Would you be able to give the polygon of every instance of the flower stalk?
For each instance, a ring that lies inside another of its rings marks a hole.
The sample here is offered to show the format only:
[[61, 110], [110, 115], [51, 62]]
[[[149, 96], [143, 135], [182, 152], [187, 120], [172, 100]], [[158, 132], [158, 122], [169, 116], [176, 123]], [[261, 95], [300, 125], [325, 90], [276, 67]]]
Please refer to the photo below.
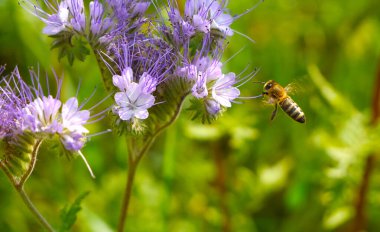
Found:
[[139, 149], [136, 137], [132, 136], [127, 136], [126, 140], [128, 147], [128, 162], [127, 179], [123, 197], [122, 205], [120, 215], [118, 228], [118, 232], [123, 232], [124, 230], [128, 212], [131, 195], [132, 190], [135, 176], [138, 165], [143, 156], [147, 153], [158, 135], [165, 129], [175, 122], [178, 117], [180, 113], [182, 108], [182, 104], [184, 100], [187, 95], [182, 97], [177, 109], [171, 119], [163, 125], [157, 129], [155, 133], [147, 138], [146, 140], [142, 139], [146, 143], [143, 143], [141, 149]]
[[33, 214], [38, 220], [45, 229], [50, 232], [54, 232], [55, 231], [51, 225], [49, 223], [38, 210], [34, 205], [30, 199], [25, 191], [24, 192], [23, 186], [20, 188], [16, 188], [17, 192], [18, 192], [22, 199], [25, 204]]
[[22, 199], [25, 204], [28, 208], [38, 220], [44, 228], [48, 231], [54, 231], [53, 227], [52, 227], [44, 217], [38, 210], [34, 205], [28, 196], [24, 189], [24, 185], [29, 178], [35, 167], [36, 161], [37, 161], [37, 157], [40, 146], [43, 141], [44, 140], [37, 140], [34, 145], [33, 147], [33, 151], [30, 153], [31, 157], [28, 167], [21, 177], [19, 177], [15, 178], [13, 174], [10, 171], [7, 164], [6, 165], [6, 160], [1, 160], [0, 162], [0, 166], [10, 180], [13, 186], [16, 190]]
[[132, 144], [134, 140], [133, 138], [128, 139], [127, 137], [128, 149], [128, 163], [127, 178], [123, 199], [122, 206], [120, 214], [118, 229], [119, 232], [125, 231], [124, 230], [125, 224], [128, 211], [131, 194], [134, 180], [138, 164], [141, 159], [137, 157], [143, 157], [142, 156], [143, 154], [139, 156], [139, 154], [134, 154], [134, 148]]

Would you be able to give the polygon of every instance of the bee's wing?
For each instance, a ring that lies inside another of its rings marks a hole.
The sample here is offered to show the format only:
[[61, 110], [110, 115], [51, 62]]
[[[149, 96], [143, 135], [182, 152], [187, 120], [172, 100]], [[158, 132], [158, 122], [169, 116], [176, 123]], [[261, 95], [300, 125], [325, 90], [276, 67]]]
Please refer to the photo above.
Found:
[[291, 82], [284, 88], [287, 93], [291, 95], [297, 94], [297, 95], [301, 94], [305, 94], [308, 92], [311, 85], [310, 80], [305, 77], [299, 77], [301, 78], [297, 78], [295, 81]]
[[293, 82], [289, 83], [285, 88], [285, 91], [289, 94], [291, 95], [302, 92], [302, 90], [301, 85], [297, 82]]

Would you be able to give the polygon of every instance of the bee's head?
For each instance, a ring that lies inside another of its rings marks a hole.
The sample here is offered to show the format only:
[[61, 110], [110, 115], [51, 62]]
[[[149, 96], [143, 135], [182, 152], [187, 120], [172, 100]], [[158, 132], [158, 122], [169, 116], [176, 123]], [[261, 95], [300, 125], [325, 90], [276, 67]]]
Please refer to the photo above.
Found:
[[268, 91], [274, 86], [275, 82], [272, 80], [267, 81], [264, 85], [263, 90], [263, 95], [268, 95]]

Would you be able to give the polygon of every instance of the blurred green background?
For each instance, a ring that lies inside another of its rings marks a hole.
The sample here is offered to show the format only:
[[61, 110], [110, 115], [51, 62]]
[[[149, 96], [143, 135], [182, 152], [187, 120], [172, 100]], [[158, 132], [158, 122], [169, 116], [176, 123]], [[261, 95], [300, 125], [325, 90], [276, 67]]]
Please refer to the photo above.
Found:
[[[255, 39], [255, 44], [235, 32], [225, 53], [225, 60], [242, 50], [226, 64], [225, 71], [238, 73], [247, 68], [260, 67], [256, 81], [275, 80], [283, 85], [293, 82], [298, 82], [302, 89], [293, 97], [306, 113], [307, 124], [298, 124], [280, 111], [274, 121], [269, 120], [273, 107], [265, 104], [260, 100], [245, 100], [229, 109], [220, 119], [210, 126], [190, 121], [190, 116], [184, 111], [178, 121], [161, 135], [140, 165], [137, 173], [127, 225], [128, 231], [290, 231], [353, 231], [363, 226], [369, 231], [380, 231], [380, 175], [378, 157], [380, 145], [380, 128], [374, 121], [374, 90], [380, 83], [380, 3], [376, 0], [359, 1], [321, 0], [267, 0], [232, 24], [233, 29]], [[56, 226], [59, 221], [59, 210], [73, 201], [81, 193], [90, 190], [90, 194], [84, 201], [73, 231], [112, 231], [116, 228], [126, 176], [127, 160], [124, 139], [112, 134], [94, 136], [83, 150], [96, 175], [96, 179], [91, 179], [81, 159], [69, 160], [52, 152], [45, 146], [40, 154], [36, 169], [25, 188], [41, 212]], [[59, 75], [64, 74], [63, 100], [75, 95], [78, 84], [81, 80], [80, 100], [84, 100], [98, 86], [92, 104], [106, 96], [98, 69], [93, 55], [71, 67], [66, 60], [58, 61], [56, 50], [50, 50], [51, 39], [41, 33], [44, 24], [20, 7], [15, 0], [0, 0], [0, 64], [7, 64], [8, 73], [17, 65], [26, 77], [29, 66], [50, 71], [52, 67]], [[41, 228], [21, 200], [5, 175], [0, 173], [0, 231], [40, 231]], [[232, 14], [240, 14], [257, 3], [249, 0], [238, 0], [228, 3]], [[253, 96], [261, 93], [261, 85], [250, 82], [242, 87], [242, 96]], [[89, 127], [94, 132], [104, 131], [111, 126], [107, 121]], [[356, 202], [364, 198], [364, 209]], [[364, 211], [363, 218], [357, 215]]]

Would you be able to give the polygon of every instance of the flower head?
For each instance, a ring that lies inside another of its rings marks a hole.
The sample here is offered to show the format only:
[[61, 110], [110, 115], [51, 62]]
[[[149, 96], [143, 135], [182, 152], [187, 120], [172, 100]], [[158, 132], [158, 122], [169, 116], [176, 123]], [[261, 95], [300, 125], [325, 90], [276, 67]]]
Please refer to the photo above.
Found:
[[150, 5], [150, 1], [142, 0], [107, 0], [107, 4], [109, 5], [112, 10], [113, 16], [115, 20], [115, 29], [114, 33], [120, 35], [125, 34], [129, 34], [136, 30], [140, 28], [142, 24], [148, 20], [143, 16]]
[[234, 19], [227, 11], [226, 7], [216, 0], [187, 0], [185, 4], [184, 17], [184, 21], [192, 25], [195, 30], [202, 33], [211, 33], [214, 29], [227, 36], [233, 35], [233, 32], [230, 27]]
[[230, 72], [230, 73], [223, 75], [218, 79], [217, 79], [215, 83], [212, 87], [212, 97], [216, 102], [225, 107], [231, 107], [231, 102], [235, 99], [240, 95], [240, 92], [238, 88], [233, 86], [236, 84], [236, 80], [235, 73]]
[[[59, 99], [58, 94], [55, 98], [49, 93], [45, 95], [40, 83], [38, 74], [33, 71], [30, 71], [33, 86], [28, 86], [23, 80], [16, 67], [9, 77], [3, 79], [2, 84], [4, 85], [0, 89], [0, 98], [1, 106], [0, 116], [2, 120], [0, 124], [0, 139], [6, 138], [17, 142], [17, 136], [27, 133], [33, 137], [43, 140], [52, 138], [57, 136], [65, 149], [69, 152], [77, 152], [84, 160], [87, 166], [89, 166], [80, 151], [83, 147], [87, 139], [87, 135], [89, 132], [85, 127], [89, 120], [99, 116], [99, 114], [91, 117], [89, 110], [82, 110], [83, 106], [78, 106], [78, 101], [76, 97], [72, 97], [64, 103]], [[61, 80], [56, 79], [58, 86], [58, 93], [60, 92], [61, 84]], [[89, 168], [92, 175], [91, 169]]]
[[155, 98], [153, 94], [159, 84], [163, 82], [166, 74], [171, 69], [172, 65], [170, 62], [171, 56], [170, 50], [156, 46], [159, 41], [152, 40], [140, 40], [141, 38], [135, 37], [133, 41], [123, 40], [118, 44], [114, 51], [116, 57], [118, 58], [116, 62], [120, 73], [115, 72], [112, 79], [117, 91], [114, 97], [116, 104], [113, 111], [118, 115], [121, 120], [130, 121], [135, 118], [142, 120], [149, 117], [148, 109], [152, 107], [155, 103]]
[[130, 120], [134, 118], [141, 119], [145, 119], [149, 116], [148, 109], [154, 105], [155, 97], [151, 94], [147, 93], [143, 90], [144, 86], [142, 83], [138, 83], [132, 82], [125, 91], [116, 93], [114, 98], [117, 105], [116, 109], [119, 116], [121, 120]]
[[113, 21], [111, 17], [106, 17], [105, 14], [103, 5], [97, 0], [96, 0], [89, 2], [90, 14], [90, 30], [92, 37], [99, 38], [105, 35], [107, 31], [109, 31], [112, 26]]
[[86, 18], [84, 10], [84, 5], [83, 0], [64, 0], [62, 1], [66, 1], [71, 16], [70, 19], [70, 23], [73, 29], [80, 34], [85, 33], [86, 31]]
[[50, 94], [48, 97], [42, 96], [42, 98], [38, 97], [32, 102], [26, 105], [23, 109], [22, 122], [23, 120], [22, 126], [22, 130], [29, 130], [35, 133], [44, 133], [49, 134], [60, 133], [62, 132], [62, 128], [58, 121], [58, 111], [61, 106], [61, 101], [52, 97]]
[[73, 15], [81, 15], [77, 12], [72, 12], [72, 10], [77, 9], [72, 7], [78, 5], [72, 1], [81, 1], [79, 0], [63, 0], [56, 5], [57, 6], [52, 5], [48, 0], [43, 0], [48, 9], [48, 11], [43, 10], [42, 7], [38, 6], [34, 4], [28, 0], [21, 2], [23, 7], [29, 11], [32, 14], [38, 17], [42, 21], [47, 25], [43, 28], [43, 33], [51, 36], [55, 36], [64, 33], [70, 33], [73, 29], [72, 22], [76, 23], [73, 19]]
[[[69, 12], [66, 1], [62, 1], [59, 5], [55, 13], [51, 14], [46, 14], [47, 18], [41, 17], [42, 21], [44, 21], [46, 25], [43, 30], [43, 33], [49, 35], [55, 35], [65, 30], [69, 23]], [[38, 11], [41, 9], [37, 9]]]
[[11, 138], [15, 136], [21, 132], [23, 110], [27, 103], [31, 101], [33, 97], [32, 91], [28, 85], [21, 79], [17, 68], [7, 77], [3, 77], [0, 83], [0, 119], [0, 139], [7, 138]]
[[188, 79], [193, 85], [191, 90], [192, 94], [195, 98], [203, 100], [208, 113], [215, 116], [224, 107], [231, 107], [231, 102], [239, 96], [240, 92], [238, 88], [234, 86], [237, 82], [236, 77], [234, 73], [222, 74], [222, 63], [209, 57], [200, 57], [191, 64], [181, 68], [176, 73], [178, 75]]

